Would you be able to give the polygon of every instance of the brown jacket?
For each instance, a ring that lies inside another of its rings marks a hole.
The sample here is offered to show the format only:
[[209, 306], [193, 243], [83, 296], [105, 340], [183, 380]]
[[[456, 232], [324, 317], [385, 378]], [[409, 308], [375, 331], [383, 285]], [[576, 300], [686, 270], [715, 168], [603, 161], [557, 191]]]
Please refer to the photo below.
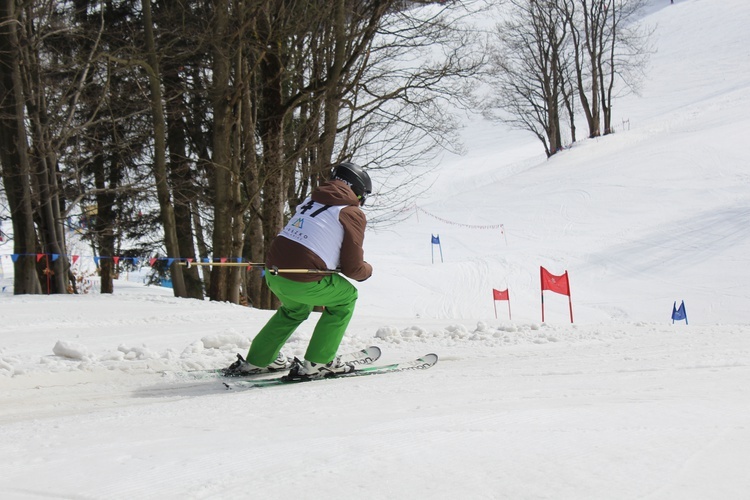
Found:
[[[347, 184], [338, 180], [325, 182], [311, 193], [312, 200], [322, 204], [334, 206], [347, 205], [339, 214], [339, 221], [345, 230], [340, 252], [340, 270], [346, 276], [357, 281], [364, 281], [372, 275], [372, 266], [364, 260], [363, 242], [366, 223], [366, 218], [359, 206], [359, 200]], [[272, 242], [265, 262], [268, 268], [276, 267], [280, 269], [327, 269], [324, 261], [316, 254], [304, 246], [283, 236], [276, 236]], [[323, 278], [324, 274], [286, 273], [278, 273], [288, 279], [301, 282], [318, 281]]]

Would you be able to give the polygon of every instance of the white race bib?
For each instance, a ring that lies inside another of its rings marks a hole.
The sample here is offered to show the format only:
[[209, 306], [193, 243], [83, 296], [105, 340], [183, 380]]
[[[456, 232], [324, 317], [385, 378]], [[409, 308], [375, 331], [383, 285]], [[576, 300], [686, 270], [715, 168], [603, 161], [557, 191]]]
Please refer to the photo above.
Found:
[[301, 244], [312, 251], [324, 261], [328, 269], [336, 269], [340, 263], [340, 252], [344, 234], [343, 226], [339, 220], [339, 213], [348, 205], [338, 205], [334, 206], [321, 204], [312, 200], [308, 196], [298, 208], [295, 214], [281, 231], [279, 235]]

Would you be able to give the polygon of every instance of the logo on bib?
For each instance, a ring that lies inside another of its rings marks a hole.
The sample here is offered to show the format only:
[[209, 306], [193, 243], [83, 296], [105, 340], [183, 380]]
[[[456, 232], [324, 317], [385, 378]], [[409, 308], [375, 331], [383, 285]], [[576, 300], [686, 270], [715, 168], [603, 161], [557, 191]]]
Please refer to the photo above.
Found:
[[300, 218], [298, 219], [292, 223], [292, 226], [298, 228], [298, 229], [302, 229], [303, 228], [304, 218]]

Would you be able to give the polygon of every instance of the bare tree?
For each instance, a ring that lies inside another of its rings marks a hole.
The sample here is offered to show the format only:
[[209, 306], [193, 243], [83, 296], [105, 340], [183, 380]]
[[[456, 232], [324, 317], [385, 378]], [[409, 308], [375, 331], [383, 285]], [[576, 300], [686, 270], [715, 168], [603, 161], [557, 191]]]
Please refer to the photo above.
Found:
[[15, 0], [0, 0], [0, 70], [0, 139], [0, 164], [2, 168], [2, 176], [12, 216], [14, 239], [14, 253], [23, 256], [14, 262], [14, 294], [32, 294], [41, 292], [41, 286], [36, 274], [34, 260], [25, 256], [36, 253], [36, 237], [34, 227], [30, 183], [31, 168], [27, 152], [28, 147], [24, 119], [24, 102], [20, 68], [21, 59], [18, 30], [20, 25], [21, 15], [15, 8]]
[[396, 220], [405, 206], [410, 206], [423, 188], [420, 178], [430, 172], [438, 155], [444, 151], [462, 152], [455, 113], [474, 106], [470, 97], [486, 57], [480, 45], [479, 32], [470, 20], [484, 5], [470, 2], [454, 2], [426, 8], [397, 4], [383, 19], [366, 58], [349, 74], [342, 87], [345, 91], [339, 127], [336, 138], [335, 160], [354, 158], [367, 162], [380, 186], [376, 202], [368, 209], [370, 222], [378, 226]]
[[[189, 99], [194, 99], [193, 94], [188, 92], [189, 85], [186, 68], [203, 60], [204, 40], [195, 33], [199, 31], [195, 12], [179, 2], [165, 2], [158, 5], [154, 13], [156, 26], [169, 27], [160, 31], [160, 41], [158, 53], [161, 71], [166, 125], [167, 168], [176, 228], [176, 235], [180, 256], [185, 259], [197, 260], [196, 248], [202, 240], [201, 218], [198, 208], [200, 201], [200, 187], [198, 183], [195, 156], [191, 156], [188, 131], [189, 109]], [[197, 266], [182, 269], [187, 297], [203, 298], [204, 292]]]
[[601, 63], [600, 42], [602, 30], [605, 23], [606, 4], [613, 0], [562, 0], [566, 15], [567, 21], [570, 31], [575, 62], [575, 72], [579, 99], [587, 121], [589, 131], [588, 137], [597, 137], [601, 134], [600, 101], [600, 77]]
[[[395, 192], [414, 178], [412, 166], [429, 163], [440, 148], [457, 148], [448, 103], [464, 100], [482, 57], [473, 57], [468, 32], [459, 22], [472, 2], [453, 2], [437, 7], [399, 0], [290, 2], [271, 0], [248, 2], [111, 3], [90, 0], [61, 4], [32, 1], [25, 4], [37, 38], [26, 45], [39, 52], [4, 52], [8, 68], [20, 66], [10, 56], [25, 58], [22, 68], [36, 67], [37, 73], [19, 74], [20, 110], [9, 97], [3, 100], [5, 125], [30, 145], [5, 149], [2, 165], [29, 166], [17, 184], [3, 171], [4, 186], [17, 219], [24, 217], [19, 200], [29, 198], [27, 252], [65, 253], [64, 231], [54, 231], [81, 204], [91, 208], [92, 223], [84, 234], [101, 256], [133, 255], [134, 249], [157, 248], [172, 258], [241, 258], [259, 262], [290, 211], [344, 159], [353, 159], [395, 180], [385, 182], [379, 200], [399, 200]], [[217, 267], [204, 280], [211, 299], [237, 302], [246, 297], [254, 306], [272, 307], [276, 304], [257, 273]], [[204, 288], [191, 268], [183, 287], [180, 283], [181, 267], [171, 269], [177, 296], [200, 296]], [[114, 259], [101, 259], [103, 291], [111, 291]], [[32, 186], [28, 195], [13, 190], [25, 186]], [[3, 82], [10, 82], [11, 72], [3, 72]], [[18, 155], [33, 153], [24, 163]], [[17, 240], [24, 236], [23, 230], [15, 230]], [[30, 133], [17, 125], [31, 124]]]
[[506, 20], [498, 25], [496, 35], [499, 43], [497, 52], [493, 54], [490, 72], [490, 84], [494, 90], [493, 96], [485, 106], [485, 112], [489, 117], [501, 120], [517, 128], [531, 131], [543, 143], [547, 157], [554, 155], [562, 146], [560, 117], [565, 95], [564, 80], [566, 60], [562, 54], [568, 35], [563, 15], [553, 1], [510, 0]]
[[174, 211], [171, 200], [171, 194], [168, 182], [166, 152], [166, 123], [164, 113], [161, 83], [160, 65], [157, 56], [153, 30], [153, 23], [150, 0], [142, 0], [143, 12], [143, 17], [147, 63], [141, 65], [147, 70], [151, 99], [151, 104], [154, 133], [154, 169], [155, 181], [164, 231], [165, 245], [169, 256], [175, 259], [170, 269], [175, 296], [186, 297], [187, 293], [182, 273], [182, 269], [178, 264], [180, 255]]
[[82, 202], [81, 211], [86, 213], [89, 223], [82, 231], [83, 238], [91, 242], [97, 261], [102, 293], [112, 293], [122, 243], [135, 235], [142, 235], [148, 218], [136, 216], [145, 210], [134, 208], [150, 198], [147, 187], [148, 169], [152, 131], [149, 116], [147, 89], [139, 74], [147, 64], [145, 51], [135, 49], [143, 37], [132, 38], [132, 33], [140, 33], [137, 17], [127, 7], [93, 2], [81, 2], [66, 10], [56, 11], [55, 16], [63, 30], [57, 30], [45, 36], [44, 55], [49, 63], [42, 68], [50, 84], [50, 102], [54, 104], [56, 120], [51, 122], [61, 166], [61, 175], [67, 206], [64, 216], [78, 208], [75, 204]]
[[603, 125], [605, 135], [613, 132], [612, 123], [612, 110], [615, 88], [615, 84], [619, 81], [624, 89], [638, 91], [645, 67], [652, 51], [649, 44], [653, 28], [637, 23], [637, 15], [646, 4], [646, 0], [612, 0], [607, 13], [607, 20], [600, 43], [602, 55], [600, 62], [601, 66], [599, 71]]
[[484, 108], [488, 116], [501, 120], [517, 128], [531, 131], [543, 144], [548, 158], [562, 147], [563, 115], [567, 115], [571, 143], [576, 141], [576, 110], [583, 110], [590, 138], [611, 132], [612, 108], [617, 89], [636, 90], [648, 55], [649, 31], [636, 23], [636, 14], [646, 0], [506, 0], [505, 20], [497, 28], [497, 42], [490, 68], [488, 82], [495, 92]]
[[636, 16], [647, 0], [557, 0], [564, 11], [571, 34], [572, 48], [575, 60], [575, 71], [580, 103], [585, 114], [589, 130], [589, 137], [596, 137], [602, 134], [602, 125], [604, 134], [611, 133], [612, 107], [615, 85], [618, 79], [628, 88], [636, 89], [649, 54], [648, 43], [652, 31], [636, 24]]

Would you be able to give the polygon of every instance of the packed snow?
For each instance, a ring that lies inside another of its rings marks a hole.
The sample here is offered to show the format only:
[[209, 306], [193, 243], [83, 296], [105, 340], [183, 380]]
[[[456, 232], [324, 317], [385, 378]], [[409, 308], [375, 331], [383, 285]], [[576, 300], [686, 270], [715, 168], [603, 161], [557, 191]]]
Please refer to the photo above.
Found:
[[[750, 252], [750, 177], [744, 146], [750, 126], [750, 4], [745, 0], [652, 0], [643, 22], [656, 26], [655, 49], [641, 94], [616, 101], [617, 134], [579, 143], [546, 161], [540, 145], [526, 134], [472, 117], [464, 132], [466, 156], [444, 156], [429, 194], [415, 201], [411, 217], [392, 227], [368, 230], [364, 252], [374, 267], [373, 278], [358, 285], [361, 298], [340, 352], [379, 344], [384, 364], [435, 352], [441, 360], [430, 370], [257, 389], [226, 389], [220, 380], [185, 375], [185, 371], [224, 367], [246, 349], [271, 312], [231, 304], [173, 298], [170, 289], [144, 285], [140, 275], [120, 276], [113, 295], [12, 296], [11, 247], [0, 246], [0, 435], [0, 490], [4, 499], [324, 498], [743, 499], [750, 490], [750, 332], [748, 256]], [[553, 274], [569, 273], [573, 324], [567, 296], [544, 291], [545, 322], [541, 321], [540, 265]], [[317, 317], [315, 312], [285, 346], [288, 356], [302, 356]], [[671, 321], [672, 308], [684, 301], [688, 321]], [[509, 290], [510, 301], [492, 301], [492, 289]]]

